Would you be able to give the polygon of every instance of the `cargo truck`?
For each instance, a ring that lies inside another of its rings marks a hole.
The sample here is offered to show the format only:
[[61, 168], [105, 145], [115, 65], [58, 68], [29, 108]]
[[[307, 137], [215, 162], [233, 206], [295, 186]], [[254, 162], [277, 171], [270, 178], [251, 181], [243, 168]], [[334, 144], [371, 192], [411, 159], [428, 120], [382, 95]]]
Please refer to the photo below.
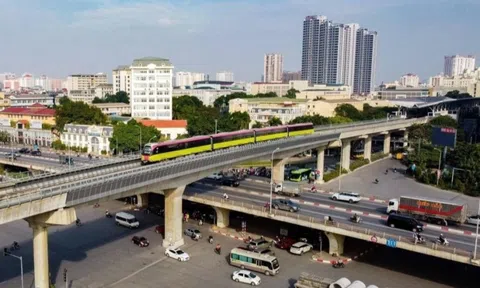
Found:
[[301, 185], [296, 185], [295, 184], [289, 185], [285, 183], [274, 183], [273, 192], [280, 195], [286, 195], [290, 197], [293, 197], [300, 196]]
[[387, 214], [394, 213], [407, 214], [419, 220], [442, 225], [447, 225], [450, 223], [460, 224], [464, 223], [467, 217], [467, 205], [449, 202], [441, 200], [423, 198], [419, 197], [401, 196], [400, 199], [391, 199], [388, 204], [387, 209]]

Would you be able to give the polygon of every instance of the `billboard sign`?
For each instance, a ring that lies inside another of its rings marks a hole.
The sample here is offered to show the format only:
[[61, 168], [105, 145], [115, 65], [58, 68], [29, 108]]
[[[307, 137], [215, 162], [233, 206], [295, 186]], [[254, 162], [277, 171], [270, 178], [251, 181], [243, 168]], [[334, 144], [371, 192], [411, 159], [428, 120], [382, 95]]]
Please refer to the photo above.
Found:
[[434, 145], [454, 148], [456, 143], [457, 130], [455, 128], [451, 128], [433, 127], [432, 132], [432, 144]]
[[30, 128], [35, 129], [42, 129], [42, 121], [37, 120], [33, 120], [31, 121], [30, 122]]

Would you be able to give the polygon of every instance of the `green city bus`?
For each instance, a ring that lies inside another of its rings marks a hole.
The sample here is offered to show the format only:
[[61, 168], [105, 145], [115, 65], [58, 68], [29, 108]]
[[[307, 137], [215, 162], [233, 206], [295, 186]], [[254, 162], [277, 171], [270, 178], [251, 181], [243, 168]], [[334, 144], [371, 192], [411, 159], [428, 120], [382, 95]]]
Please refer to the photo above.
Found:
[[296, 170], [290, 172], [290, 176], [289, 180], [291, 181], [298, 182], [302, 181], [307, 180], [309, 176], [312, 171], [310, 168], [304, 168]]

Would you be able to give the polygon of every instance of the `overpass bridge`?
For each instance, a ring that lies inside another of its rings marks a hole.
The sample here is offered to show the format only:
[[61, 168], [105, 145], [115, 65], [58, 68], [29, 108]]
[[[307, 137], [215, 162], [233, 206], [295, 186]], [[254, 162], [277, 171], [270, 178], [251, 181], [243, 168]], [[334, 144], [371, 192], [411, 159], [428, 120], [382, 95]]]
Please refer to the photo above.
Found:
[[138, 194], [140, 201], [151, 191], [165, 194], [165, 233], [164, 246], [178, 246], [183, 244], [182, 225], [182, 196], [186, 186], [215, 172], [232, 166], [238, 163], [254, 160], [273, 159], [272, 179], [282, 182], [285, 159], [310, 149], [318, 149], [317, 165], [321, 168], [324, 164], [324, 150], [329, 147], [341, 146], [342, 152], [342, 165], [347, 168], [350, 158], [350, 144], [352, 140], [365, 139], [365, 158], [371, 159], [371, 140], [373, 136], [384, 135], [384, 153], [390, 153], [390, 133], [394, 131], [404, 131], [408, 126], [427, 122], [428, 118], [403, 120], [383, 120], [328, 127], [317, 127], [314, 134], [305, 136], [247, 145], [172, 160], [142, 167], [137, 159], [125, 159], [121, 162], [105, 164], [25, 180], [9, 184], [0, 189], [0, 224], [21, 219], [25, 219], [33, 230], [35, 281], [37, 287], [48, 287], [48, 250], [47, 227], [51, 225], [67, 225], [76, 221], [75, 206], [95, 203], [104, 199], [116, 199]]

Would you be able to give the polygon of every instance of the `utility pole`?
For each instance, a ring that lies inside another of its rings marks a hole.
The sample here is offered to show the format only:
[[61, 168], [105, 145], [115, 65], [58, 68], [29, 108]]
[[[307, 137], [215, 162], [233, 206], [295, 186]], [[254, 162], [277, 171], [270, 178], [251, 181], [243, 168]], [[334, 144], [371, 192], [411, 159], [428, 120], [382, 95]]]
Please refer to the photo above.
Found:
[[67, 269], [65, 268], [63, 272], [63, 275], [65, 284], [65, 288], [68, 288], [68, 278]]

